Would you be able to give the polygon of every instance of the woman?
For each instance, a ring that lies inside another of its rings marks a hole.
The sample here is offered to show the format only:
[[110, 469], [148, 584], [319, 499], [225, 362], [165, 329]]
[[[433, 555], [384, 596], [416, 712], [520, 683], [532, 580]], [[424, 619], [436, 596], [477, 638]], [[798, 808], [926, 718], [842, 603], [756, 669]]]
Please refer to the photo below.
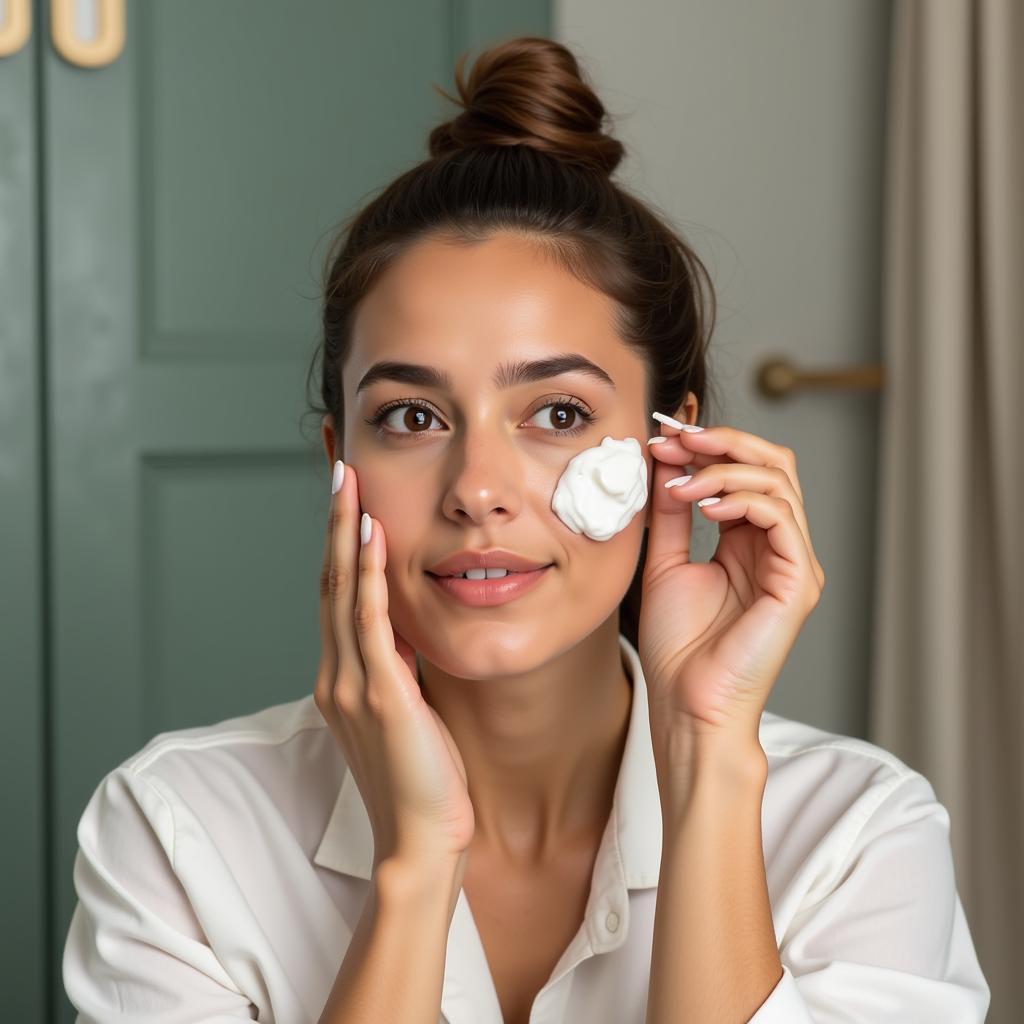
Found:
[[[696, 1022], [983, 1021], [989, 998], [956, 890], [945, 812], [925, 778], [879, 747], [771, 715], [764, 704], [825, 583], [812, 543], [792, 451], [724, 424], [701, 427], [714, 304], [701, 261], [653, 210], [610, 180], [624, 147], [601, 129], [605, 111], [567, 49], [547, 39], [518, 38], [484, 53], [458, 85], [463, 113], [430, 133], [430, 159], [403, 175], [356, 217], [327, 260], [320, 432], [333, 479], [320, 589], [321, 658], [311, 697], [216, 725], [162, 734], [104, 779], [81, 819], [75, 881], [80, 899], [65, 948], [64, 983], [83, 1020], [403, 1022]], [[721, 535], [710, 563], [689, 561], [693, 502]], [[486, 578], [452, 581], [471, 566]]]

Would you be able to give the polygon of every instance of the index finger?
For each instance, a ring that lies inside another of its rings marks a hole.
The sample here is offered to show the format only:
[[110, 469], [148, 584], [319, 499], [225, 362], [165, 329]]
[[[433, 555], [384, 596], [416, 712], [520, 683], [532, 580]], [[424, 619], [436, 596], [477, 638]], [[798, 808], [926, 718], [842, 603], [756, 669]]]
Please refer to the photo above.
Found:
[[[803, 497], [796, 470], [796, 459], [792, 449], [771, 442], [761, 436], [724, 425], [695, 429], [693, 425], [684, 424], [664, 414], [656, 412], [653, 417], [667, 427], [686, 431], [686, 435], [670, 434], [665, 436], [677, 437], [684, 447], [710, 460], [707, 464], [717, 460], [713, 457], [723, 456], [726, 461], [778, 468], [784, 471], [790, 479], [793, 488], [802, 503]], [[695, 465], [700, 463], [690, 460]]]
[[323, 600], [320, 620], [326, 625], [326, 640], [334, 639], [333, 668], [329, 680], [333, 691], [339, 677], [365, 692], [365, 669], [354, 627], [353, 616], [356, 597], [358, 565], [358, 526], [359, 510], [358, 481], [356, 472], [338, 459], [335, 471], [336, 475], [343, 474], [339, 489], [332, 495], [326, 544], [327, 558], [326, 587], [322, 588]]

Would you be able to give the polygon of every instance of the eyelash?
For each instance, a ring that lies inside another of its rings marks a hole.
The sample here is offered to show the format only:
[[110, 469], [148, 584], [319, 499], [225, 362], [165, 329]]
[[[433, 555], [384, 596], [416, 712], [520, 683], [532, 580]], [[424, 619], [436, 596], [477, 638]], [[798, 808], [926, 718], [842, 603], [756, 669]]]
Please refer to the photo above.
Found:
[[[588, 427], [597, 418], [581, 402], [569, 396], [563, 396], [558, 399], [547, 402], [537, 408], [530, 415], [530, 419], [543, 409], [553, 406], [572, 406], [583, 419], [583, 423], [565, 430], [552, 429], [543, 431], [561, 436], [574, 437]], [[414, 436], [418, 433], [430, 433], [429, 429], [420, 432], [404, 431], [391, 431], [379, 425], [393, 409], [408, 406], [416, 406], [422, 408], [435, 417], [436, 413], [424, 402], [414, 399], [409, 400], [396, 400], [383, 406], [372, 416], [364, 420], [367, 424], [377, 427], [379, 434], [404, 437]]]

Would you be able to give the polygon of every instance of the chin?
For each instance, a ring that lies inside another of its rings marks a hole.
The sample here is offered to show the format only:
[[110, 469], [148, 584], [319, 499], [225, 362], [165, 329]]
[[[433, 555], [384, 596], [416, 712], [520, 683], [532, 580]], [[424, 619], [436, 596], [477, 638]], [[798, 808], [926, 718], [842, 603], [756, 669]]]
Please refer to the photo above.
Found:
[[523, 624], [494, 622], [493, 618], [472, 623], [468, 621], [448, 631], [439, 641], [436, 632], [431, 639], [430, 648], [438, 648], [436, 657], [432, 657], [428, 648], [421, 649], [422, 656], [453, 677], [468, 679], [487, 679], [521, 674], [531, 671], [549, 659], [544, 640], [550, 636], [550, 630], [535, 622]]

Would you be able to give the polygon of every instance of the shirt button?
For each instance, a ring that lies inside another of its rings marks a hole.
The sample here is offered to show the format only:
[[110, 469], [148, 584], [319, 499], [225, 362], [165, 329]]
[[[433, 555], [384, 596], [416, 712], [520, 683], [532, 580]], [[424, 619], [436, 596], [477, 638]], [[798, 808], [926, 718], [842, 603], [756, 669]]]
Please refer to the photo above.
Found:
[[606, 917], [606, 927], [611, 932], [617, 931], [619, 924], [619, 916], [614, 912], [610, 912]]

